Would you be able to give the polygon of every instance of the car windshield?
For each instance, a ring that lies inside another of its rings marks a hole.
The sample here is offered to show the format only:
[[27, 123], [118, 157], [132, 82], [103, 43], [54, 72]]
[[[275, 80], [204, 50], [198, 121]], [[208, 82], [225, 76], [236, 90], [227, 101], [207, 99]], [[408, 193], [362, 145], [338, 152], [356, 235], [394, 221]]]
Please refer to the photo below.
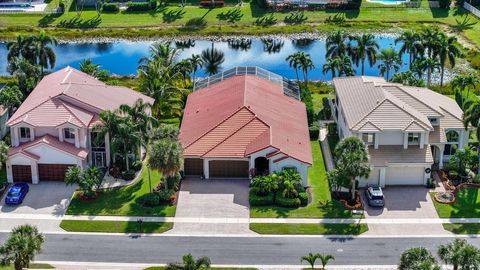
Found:
[[374, 200], [383, 200], [383, 196], [373, 195], [372, 198]]
[[8, 192], [7, 196], [18, 196], [19, 195], [19, 191], [15, 191], [17, 190]]

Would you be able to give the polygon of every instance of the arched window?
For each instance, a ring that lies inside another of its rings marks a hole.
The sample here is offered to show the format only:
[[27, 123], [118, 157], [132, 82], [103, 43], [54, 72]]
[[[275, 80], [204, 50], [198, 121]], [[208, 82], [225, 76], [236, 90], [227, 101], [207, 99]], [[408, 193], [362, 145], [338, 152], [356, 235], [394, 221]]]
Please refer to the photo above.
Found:
[[446, 133], [447, 142], [452, 143], [458, 143], [459, 141], [459, 135], [457, 131], [451, 130]]
[[446, 133], [447, 142], [445, 143], [444, 155], [449, 156], [454, 155], [457, 150], [459, 146], [458, 147], [459, 138], [459, 134], [457, 131], [451, 130]]

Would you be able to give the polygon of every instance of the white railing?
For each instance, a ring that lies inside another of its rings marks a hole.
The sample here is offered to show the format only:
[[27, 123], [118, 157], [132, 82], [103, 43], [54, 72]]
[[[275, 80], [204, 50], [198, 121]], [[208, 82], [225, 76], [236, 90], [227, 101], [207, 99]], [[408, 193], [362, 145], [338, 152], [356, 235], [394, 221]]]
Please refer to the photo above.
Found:
[[213, 84], [220, 82], [228, 78], [239, 75], [255, 75], [262, 78], [269, 80], [283, 87], [284, 93], [286, 95], [294, 98], [300, 101], [300, 93], [299, 89], [298, 84], [292, 81], [277, 74], [273, 73], [261, 68], [254, 66], [238, 66], [199, 80], [195, 82], [194, 91], [204, 88], [208, 87]]
[[480, 10], [476, 8], [470, 4], [466, 2], [464, 2], [464, 8], [471, 12], [473, 14], [477, 17], [480, 18]]

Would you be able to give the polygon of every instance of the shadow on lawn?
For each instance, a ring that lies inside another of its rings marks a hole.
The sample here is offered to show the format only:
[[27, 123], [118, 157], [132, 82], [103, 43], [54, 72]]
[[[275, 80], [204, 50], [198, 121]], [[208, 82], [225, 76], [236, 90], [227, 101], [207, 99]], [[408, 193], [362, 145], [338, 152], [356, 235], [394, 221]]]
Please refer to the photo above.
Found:
[[52, 23], [62, 15], [63, 14], [59, 14], [55, 13], [54, 14], [50, 14], [46, 15], [39, 20], [38, 25], [38, 26], [43, 27], [50, 25]]
[[174, 22], [178, 20], [183, 18], [183, 17], [186, 12], [182, 9], [177, 9], [179, 10], [168, 10], [168, 11], [163, 13], [163, 22], [168, 23]]
[[452, 209], [450, 216], [454, 218], [474, 218], [480, 216], [480, 207], [479, 192], [479, 188], [466, 188], [456, 193], [456, 202], [450, 205]]
[[[294, 217], [317, 218], [347, 218], [352, 216], [351, 211], [344, 209], [342, 205], [335, 201], [330, 201], [328, 202], [320, 202], [314, 205], [312, 203], [305, 207], [296, 208], [272, 207], [254, 207], [255, 210], [260, 213], [267, 213], [271, 212], [275, 213], [275, 218], [290, 218]], [[309, 210], [306, 208], [317, 208], [318, 212], [312, 215], [311, 212], [316, 210]], [[305, 215], [299, 214], [305, 210]], [[299, 211], [300, 213], [294, 213]]]

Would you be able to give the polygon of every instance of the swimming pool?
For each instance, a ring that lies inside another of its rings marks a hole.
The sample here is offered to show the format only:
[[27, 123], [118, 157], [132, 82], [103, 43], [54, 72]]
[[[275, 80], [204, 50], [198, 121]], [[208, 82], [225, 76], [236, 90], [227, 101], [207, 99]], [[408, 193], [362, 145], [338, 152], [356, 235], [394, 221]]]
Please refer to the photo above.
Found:
[[19, 4], [17, 3], [13, 3], [11, 4], [0, 4], [0, 8], [30, 8], [33, 6], [27, 3], [23, 3]]

